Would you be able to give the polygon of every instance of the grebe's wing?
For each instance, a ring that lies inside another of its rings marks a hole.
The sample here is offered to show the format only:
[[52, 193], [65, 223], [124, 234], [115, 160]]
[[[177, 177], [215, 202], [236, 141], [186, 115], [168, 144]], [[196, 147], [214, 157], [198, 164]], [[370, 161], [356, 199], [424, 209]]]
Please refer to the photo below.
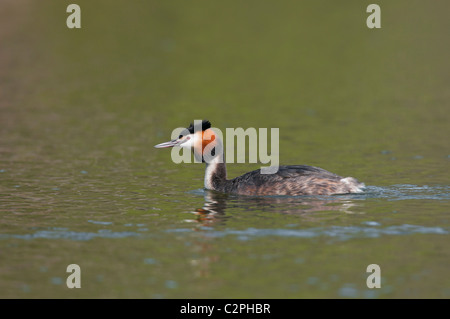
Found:
[[325, 170], [321, 168], [312, 166], [304, 165], [291, 165], [287, 166], [279, 166], [278, 172], [271, 174], [261, 174], [260, 169], [249, 172], [232, 180], [233, 184], [249, 185], [254, 185], [258, 186], [264, 184], [276, 183], [283, 182], [287, 182], [291, 180], [302, 179], [307, 179], [312, 177], [326, 179], [336, 180], [340, 180], [342, 177]]
[[[339, 179], [343, 178], [339, 176], [324, 169], [317, 167], [305, 165], [291, 165], [287, 166], [280, 166], [278, 172], [274, 174], [280, 177], [285, 178], [292, 178], [316, 176], [318, 177], [335, 179]], [[269, 174], [260, 174], [263, 175], [271, 175]]]
[[323, 195], [340, 194], [356, 192], [361, 192], [361, 188], [365, 185], [352, 178], [344, 178], [321, 168], [304, 165], [291, 165], [289, 166], [280, 166], [277, 172], [273, 174], [261, 174], [260, 170], [251, 171], [230, 181], [224, 191], [235, 193], [249, 195]]

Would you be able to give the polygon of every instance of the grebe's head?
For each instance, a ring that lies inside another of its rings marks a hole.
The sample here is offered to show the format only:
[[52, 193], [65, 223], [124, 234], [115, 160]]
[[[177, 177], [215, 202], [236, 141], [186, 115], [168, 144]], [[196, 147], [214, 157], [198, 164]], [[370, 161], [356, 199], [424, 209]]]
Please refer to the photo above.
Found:
[[208, 158], [216, 157], [220, 145], [220, 151], [221, 149], [221, 144], [215, 133], [211, 128], [211, 124], [207, 119], [202, 121], [194, 121], [189, 127], [182, 130], [178, 137], [168, 142], [163, 143], [153, 146], [156, 148], [163, 148], [180, 147], [192, 150], [197, 159], [200, 159], [204, 162], [208, 162]]

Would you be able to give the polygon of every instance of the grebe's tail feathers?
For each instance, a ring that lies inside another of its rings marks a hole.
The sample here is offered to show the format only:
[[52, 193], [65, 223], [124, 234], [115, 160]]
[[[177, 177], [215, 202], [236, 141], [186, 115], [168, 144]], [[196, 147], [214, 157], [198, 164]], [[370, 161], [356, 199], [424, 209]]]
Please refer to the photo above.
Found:
[[365, 188], [365, 184], [352, 177], [345, 177], [347, 178], [342, 178], [341, 181], [342, 182], [348, 187], [348, 192], [351, 193], [363, 193]]

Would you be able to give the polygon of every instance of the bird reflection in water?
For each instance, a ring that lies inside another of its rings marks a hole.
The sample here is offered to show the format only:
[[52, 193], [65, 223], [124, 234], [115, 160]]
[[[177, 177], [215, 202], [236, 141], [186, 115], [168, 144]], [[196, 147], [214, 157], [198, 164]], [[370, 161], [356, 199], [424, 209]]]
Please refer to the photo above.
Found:
[[[313, 222], [322, 221], [326, 218], [328, 219], [339, 218], [341, 212], [346, 213], [353, 214], [358, 212], [351, 210], [359, 206], [355, 201], [356, 198], [351, 195], [345, 195], [322, 197], [261, 197], [239, 196], [216, 192], [217, 191], [204, 190], [204, 206], [192, 212], [197, 218], [186, 220], [192, 223], [196, 223], [195, 231], [196, 235], [191, 247], [194, 255], [190, 262], [194, 270], [193, 272], [196, 277], [208, 278], [211, 273], [211, 265], [217, 263], [220, 259], [220, 255], [217, 250], [216, 241], [208, 233], [216, 227], [224, 224], [233, 217], [231, 214], [226, 215], [226, 209], [230, 212], [236, 210], [240, 211], [244, 210], [248, 212], [270, 212], [276, 214], [285, 214], [296, 215], [303, 220]], [[337, 214], [316, 214], [324, 211], [335, 211]]]
[[288, 196], [265, 196], [258, 197], [231, 195], [209, 190], [204, 190], [204, 207], [196, 209], [193, 213], [196, 217], [195, 221], [201, 226], [211, 226], [225, 223], [228, 218], [225, 211], [231, 209], [262, 212], [270, 212], [284, 214], [297, 215], [309, 221], [318, 221], [324, 218], [330, 219], [339, 217], [339, 215], [315, 216], [315, 212], [332, 211], [341, 212], [349, 214], [357, 213], [354, 209], [360, 205], [354, 201], [357, 195], [316, 196], [298, 196], [294, 197]]

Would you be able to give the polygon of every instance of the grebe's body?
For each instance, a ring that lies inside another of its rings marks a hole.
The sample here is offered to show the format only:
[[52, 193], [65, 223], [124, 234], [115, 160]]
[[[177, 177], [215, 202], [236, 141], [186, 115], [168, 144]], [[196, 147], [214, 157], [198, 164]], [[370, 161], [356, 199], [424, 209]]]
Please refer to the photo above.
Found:
[[[194, 127], [192, 124], [187, 130], [185, 135], [181, 135], [178, 139], [157, 145], [154, 147], [161, 148], [178, 146], [192, 149], [195, 155], [202, 158], [206, 165], [204, 184], [205, 188], [208, 189], [226, 193], [257, 196], [278, 195], [287, 195], [291, 196], [304, 195], [328, 195], [354, 193], [362, 193], [365, 186], [352, 177], [348, 177], [344, 178], [321, 168], [304, 165], [279, 166], [278, 171], [272, 174], [261, 174], [260, 170], [255, 170], [230, 180], [227, 179], [226, 166], [223, 152], [217, 152], [216, 149], [223, 149], [221, 142], [210, 128], [211, 124], [207, 121], [203, 121], [201, 131], [194, 132]], [[212, 157], [207, 161], [204, 160], [204, 154], [206, 146], [211, 150]]]
[[363, 184], [351, 177], [344, 178], [320, 168], [311, 166], [301, 165], [280, 166], [277, 172], [273, 174], [261, 174], [260, 169], [249, 172], [230, 180], [226, 179], [226, 172], [225, 163], [208, 163], [205, 175], [205, 188], [222, 192], [227, 193], [258, 196], [271, 195], [288, 195], [292, 196], [301, 195], [330, 195], [335, 194], [358, 193], [362, 193]]

